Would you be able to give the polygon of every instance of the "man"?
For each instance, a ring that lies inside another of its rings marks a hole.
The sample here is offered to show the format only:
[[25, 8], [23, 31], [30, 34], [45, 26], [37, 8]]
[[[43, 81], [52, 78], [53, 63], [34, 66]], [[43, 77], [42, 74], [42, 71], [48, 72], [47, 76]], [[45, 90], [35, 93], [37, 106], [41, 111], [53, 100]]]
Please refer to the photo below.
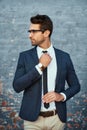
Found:
[[[38, 15], [31, 17], [30, 21], [31, 21], [30, 27], [28, 31], [30, 40], [31, 40], [32, 46], [36, 46], [35, 47], [27, 51], [20, 53], [20, 54], [16, 71], [13, 83], [14, 90], [19, 93], [19, 92], [24, 91], [23, 95], [22, 106], [21, 104], [20, 114], [19, 114], [22, 119], [24, 119], [24, 129], [27, 130], [63, 130], [65, 125], [67, 112], [66, 114], [66, 101], [68, 100], [80, 91], [80, 85], [77, 77], [71, 60], [69, 54], [57, 49], [52, 45], [51, 40], [51, 36], [53, 28], [53, 24], [50, 18], [46, 15]], [[65, 81], [67, 81], [69, 88], [65, 89]], [[48, 72], [44, 75], [44, 74], [45, 72]], [[45, 81], [45, 86], [44, 84]], [[47, 86], [48, 88], [45, 87]], [[47, 89], [49, 90], [44, 90]]]

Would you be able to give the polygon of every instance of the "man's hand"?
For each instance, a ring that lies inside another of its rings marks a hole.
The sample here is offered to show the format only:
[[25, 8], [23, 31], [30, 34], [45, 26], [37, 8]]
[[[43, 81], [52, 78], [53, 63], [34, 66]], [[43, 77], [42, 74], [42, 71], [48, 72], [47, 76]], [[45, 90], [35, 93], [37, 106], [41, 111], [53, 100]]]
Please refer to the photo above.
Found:
[[42, 54], [39, 60], [40, 63], [45, 67], [47, 67], [50, 63], [52, 59], [50, 55], [47, 53], [43, 53], [45, 54]]
[[48, 103], [56, 101], [57, 102], [63, 101], [64, 99], [63, 95], [55, 92], [53, 91], [51, 92], [49, 92], [42, 97], [43, 104], [44, 103]]

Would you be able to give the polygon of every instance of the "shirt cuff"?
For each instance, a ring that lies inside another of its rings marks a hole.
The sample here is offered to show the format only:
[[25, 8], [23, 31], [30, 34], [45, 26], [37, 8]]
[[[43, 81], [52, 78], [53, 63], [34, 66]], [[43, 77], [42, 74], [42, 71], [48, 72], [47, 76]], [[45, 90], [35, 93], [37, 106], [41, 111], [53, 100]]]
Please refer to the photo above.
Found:
[[66, 95], [65, 94], [61, 92], [60, 94], [63, 95], [64, 99], [63, 101], [67, 100], [66, 99]]
[[42, 72], [38, 65], [35, 66], [35, 67], [39, 73], [41, 76], [42, 74]]

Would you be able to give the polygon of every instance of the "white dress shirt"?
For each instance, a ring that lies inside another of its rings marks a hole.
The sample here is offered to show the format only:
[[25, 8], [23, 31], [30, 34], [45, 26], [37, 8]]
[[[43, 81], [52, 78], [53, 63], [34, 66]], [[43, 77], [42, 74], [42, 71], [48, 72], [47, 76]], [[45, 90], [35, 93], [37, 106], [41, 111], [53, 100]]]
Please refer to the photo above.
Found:
[[[54, 91], [55, 87], [55, 83], [57, 71], [57, 66], [55, 52], [53, 46], [51, 45], [47, 50], [46, 48], [47, 53], [51, 56], [52, 60], [48, 66], [47, 69], [47, 78], [48, 88], [48, 92]], [[49, 108], [47, 109], [44, 107], [44, 103], [42, 101], [41, 110], [42, 111], [47, 111], [56, 109], [55, 104], [55, 102], [51, 102]], [[37, 49], [37, 54], [39, 59], [43, 53], [42, 51], [46, 51], [38, 46]], [[36, 67], [36, 68], [41, 75], [42, 75], [43, 77], [42, 72], [38, 66], [37, 64]], [[64, 93], [60, 93], [63, 94], [64, 98], [65, 101], [66, 99], [66, 97]], [[42, 97], [43, 95], [43, 86], [42, 87]], [[43, 83], [41, 84], [43, 85]]]

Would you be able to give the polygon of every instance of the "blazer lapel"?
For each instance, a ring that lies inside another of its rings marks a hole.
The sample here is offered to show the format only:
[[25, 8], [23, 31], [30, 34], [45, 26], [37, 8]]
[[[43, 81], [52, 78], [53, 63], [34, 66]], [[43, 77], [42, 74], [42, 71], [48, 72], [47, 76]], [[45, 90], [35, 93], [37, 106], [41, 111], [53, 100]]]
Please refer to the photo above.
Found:
[[32, 50], [31, 54], [32, 56], [33, 61], [34, 59], [34, 65], [38, 64], [39, 61], [36, 48], [35, 46]]
[[[61, 71], [62, 59], [60, 52], [59, 53], [58, 49], [54, 48], [55, 52], [56, 59], [57, 63], [57, 72], [56, 81], [56, 85], [59, 81], [60, 75], [61, 75]], [[56, 88], [55, 87], [55, 89], [56, 89]], [[58, 89], [58, 88], [57, 87], [57, 89]]]

